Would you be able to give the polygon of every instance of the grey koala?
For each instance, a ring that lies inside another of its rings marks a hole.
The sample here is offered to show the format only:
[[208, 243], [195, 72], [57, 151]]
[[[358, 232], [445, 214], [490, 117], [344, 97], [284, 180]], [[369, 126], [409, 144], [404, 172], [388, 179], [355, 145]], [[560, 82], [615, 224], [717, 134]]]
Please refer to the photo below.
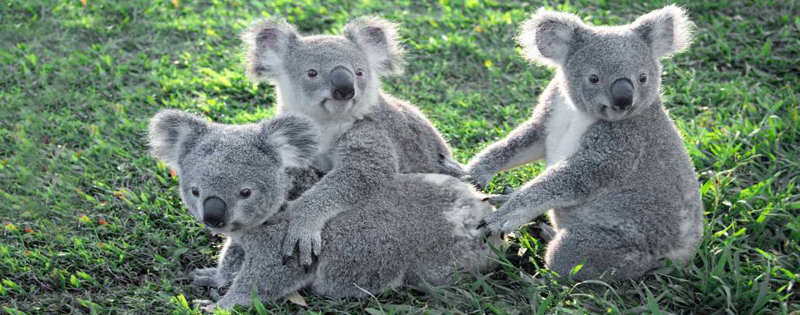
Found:
[[401, 73], [403, 68], [403, 50], [399, 43], [396, 25], [380, 18], [368, 17], [352, 21], [343, 28], [342, 35], [325, 35], [301, 36], [292, 25], [281, 19], [259, 20], [241, 34], [246, 50], [246, 68], [248, 76], [255, 81], [269, 80], [277, 89], [277, 112], [301, 114], [312, 118], [321, 131], [320, 150], [314, 160], [314, 166], [328, 174], [318, 183], [290, 205], [291, 227], [282, 248], [286, 257], [293, 257], [296, 248], [299, 263], [309, 265], [321, 249], [321, 232], [324, 225], [333, 217], [382, 191], [398, 173], [429, 173], [459, 175], [462, 167], [453, 159], [449, 146], [428, 119], [415, 106], [381, 92], [380, 77]]
[[[310, 119], [295, 115], [281, 115], [270, 121], [246, 125], [226, 125], [211, 123], [198, 116], [173, 110], [165, 110], [154, 117], [150, 123], [149, 136], [153, 154], [178, 172], [181, 199], [195, 219], [206, 224], [213, 232], [223, 234], [231, 238], [222, 254], [217, 268], [201, 269], [195, 272], [195, 280], [211, 286], [223, 286], [231, 283], [228, 292], [216, 303], [226, 309], [238, 305], [251, 305], [251, 289], [263, 300], [275, 300], [302, 288], [309, 288], [318, 294], [333, 297], [361, 297], [405, 285], [439, 285], [453, 282], [458, 272], [483, 270], [491, 265], [491, 249], [477, 223], [493, 210], [470, 185], [454, 177], [438, 174], [398, 174], [371, 194], [350, 205], [350, 209], [331, 218], [321, 233], [325, 246], [307, 270], [298, 264], [283, 264], [282, 242], [291, 227], [292, 213], [288, 201], [319, 180], [318, 172], [307, 167], [313, 160], [318, 148], [318, 132]], [[487, 239], [497, 247], [503, 244], [499, 237]], [[215, 305], [205, 300], [206, 310], [215, 309]]]
[[577, 280], [594, 278], [615, 279], [637, 278], [662, 264], [665, 257], [683, 265], [689, 262], [702, 235], [703, 209], [695, 173], [680, 136], [663, 105], [659, 93], [661, 80], [659, 60], [690, 46], [692, 25], [683, 10], [676, 6], [668, 6], [640, 17], [628, 26], [588, 26], [575, 15], [541, 9], [531, 16], [521, 27], [518, 40], [527, 58], [556, 68], [557, 74], [541, 96], [531, 118], [503, 139], [491, 145], [474, 157], [467, 165], [467, 179], [484, 188], [494, 174], [535, 160], [544, 159], [548, 165], [542, 173], [509, 196], [502, 197], [504, 204], [481, 224], [491, 232], [509, 232], [549, 210], [553, 236], [545, 257], [546, 266], [564, 276], [585, 259], [585, 263], [575, 276]]

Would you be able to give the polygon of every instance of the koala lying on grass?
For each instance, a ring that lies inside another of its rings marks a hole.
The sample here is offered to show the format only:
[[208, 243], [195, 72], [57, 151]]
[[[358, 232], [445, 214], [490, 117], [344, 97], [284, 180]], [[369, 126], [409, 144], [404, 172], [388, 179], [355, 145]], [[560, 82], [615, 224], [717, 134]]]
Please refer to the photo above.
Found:
[[[226, 246], [217, 268], [201, 269], [195, 272], [195, 278], [214, 286], [232, 285], [217, 303], [222, 309], [251, 304], [251, 290], [255, 290], [262, 301], [273, 301], [302, 288], [309, 288], [318, 294], [333, 297], [361, 297], [405, 285], [439, 285], [453, 283], [457, 272], [482, 270], [490, 265], [490, 247], [476, 225], [493, 210], [471, 186], [454, 177], [438, 174], [399, 174], [370, 194], [350, 205], [350, 209], [330, 219], [320, 235], [325, 246], [307, 270], [297, 264], [282, 264], [281, 243], [289, 231], [292, 210], [287, 200], [312, 186], [318, 178], [315, 171], [308, 168], [317, 151], [319, 134], [313, 122], [301, 116], [282, 115], [270, 121], [246, 125], [227, 125], [211, 123], [198, 116], [174, 110], [165, 110], [155, 116], [150, 123], [149, 136], [152, 154], [177, 171], [182, 199], [192, 216], [215, 232], [227, 235], [231, 240]], [[488, 239], [500, 246], [500, 237]], [[208, 301], [207, 310], [217, 307]]]
[[320, 233], [329, 219], [387, 188], [397, 173], [432, 173], [458, 175], [461, 167], [452, 157], [449, 146], [428, 119], [413, 106], [381, 92], [380, 77], [402, 72], [402, 48], [397, 37], [396, 25], [378, 18], [361, 18], [346, 24], [340, 36], [328, 35], [300, 36], [294, 27], [283, 20], [263, 20], [255, 23], [243, 33], [242, 38], [246, 48], [248, 76], [255, 81], [269, 80], [277, 86], [277, 113], [295, 113], [311, 117], [321, 131], [320, 150], [314, 159], [314, 166], [328, 175], [289, 206], [291, 227], [282, 248], [285, 257], [292, 257], [296, 249], [299, 264], [310, 265], [314, 255], [319, 255], [322, 246]]
[[695, 173], [680, 136], [660, 100], [661, 68], [658, 60], [688, 48], [691, 40], [691, 24], [683, 10], [673, 5], [644, 15], [626, 26], [588, 26], [575, 15], [541, 9], [523, 24], [518, 40], [528, 58], [556, 68], [557, 74], [540, 98], [531, 118], [504, 139], [491, 145], [471, 160], [467, 167], [468, 178], [480, 187], [485, 187], [495, 173], [544, 158], [548, 166], [541, 174], [504, 200], [502, 207], [485, 219], [484, 225], [492, 233], [509, 232], [549, 210], [554, 236], [548, 247], [545, 260], [548, 268], [565, 276], [585, 259], [585, 263], [574, 277], [578, 279], [598, 278], [611, 268], [617, 271], [610, 278], [636, 278], [661, 265], [664, 257], [683, 264], [689, 262], [702, 235], [703, 209]]

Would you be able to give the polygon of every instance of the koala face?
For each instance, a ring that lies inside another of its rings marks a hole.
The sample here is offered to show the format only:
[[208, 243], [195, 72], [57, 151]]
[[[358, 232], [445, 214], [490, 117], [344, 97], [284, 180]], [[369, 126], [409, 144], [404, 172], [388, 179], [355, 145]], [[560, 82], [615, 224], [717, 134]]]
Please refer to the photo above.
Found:
[[659, 98], [660, 81], [660, 59], [686, 49], [691, 41], [691, 24], [682, 8], [672, 5], [644, 15], [631, 24], [623, 26], [603, 26], [595, 27], [586, 25], [576, 15], [540, 9], [522, 25], [518, 40], [528, 59], [556, 67], [559, 71], [560, 84], [570, 102], [578, 109], [600, 119], [614, 121], [634, 116], [655, 102]]
[[374, 68], [369, 63], [363, 51], [353, 42], [341, 36], [312, 36], [299, 39], [285, 59], [282, 66], [284, 71], [277, 80], [282, 101], [297, 106], [303, 106], [302, 111], [323, 111], [327, 113], [338, 113], [347, 112], [353, 108], [360, 106], [360, 102], [373, 101], [374, 96], [367, 92], [379, 89], [379, 80]]
[[149, 135], [153, 154], [178, 172], [181, 198], [192, 216], [199, 222], [205, 223], [213, 232], [228, 234], [239, 233], [264, 222], [277, 212], [285, 200], [289, 182], [285, 171], [285, 167], [303, 167], [316, 152], [316, 130], [308, 119], [287, 115], [277, 118], [273, 121], [247, 125], [226, 125], [210, 123], [197, 116], [173, 110], [168, 110], [160, 113], [151, 120]]
[[282, 20], [262, 20], [255, 23], [241, 35], [247, 52], [247, 74], [254, 81], [269, 80], [277, 85], [279, 104], [283, 110], [290, 112], [301, 112], [316, 117], [324, 117], [363, 112], [377, 102], [381, 76], [402, 72], [402, 49], [397, 38], [396, 25], [378, 18], [362, 18], [347, 24], [340, 35], [330, 35], [300, 36], [293, 26]]
[[593, 38], [593, 42], [587, 43], [575, 52], [567, 61], [563, 69], [564, 77], [563, 86], [567, 87], [567, 94], [570, 100], [578, 109], [588, 113], [597, 118], [608, 120], [618, 120], [634, 115], [654, 102], [658, 96], [660, 83], [658, 61], [652, 57], [646, 44], [637, 35], [631, 34], [627, 36], [601, 36]]
[[193, 150], [189, 151], [180, 163], [178, 175], [182, 200], [194, 218], [216, 232], [223, 233], [233, 233], [261, 223], [275, 213], [284, 200], [283, 169], [276, 152], [263, 152], [252, 143], [252, 130], [222, 130], [201, 139]]

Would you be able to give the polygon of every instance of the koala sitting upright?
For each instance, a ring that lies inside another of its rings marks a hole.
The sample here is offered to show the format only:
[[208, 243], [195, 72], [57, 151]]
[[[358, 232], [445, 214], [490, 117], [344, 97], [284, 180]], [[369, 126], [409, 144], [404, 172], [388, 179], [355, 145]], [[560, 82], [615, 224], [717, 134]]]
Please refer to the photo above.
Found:
[[[210, 286], [223, 286], [232, 283], [228, 291], [217, 303], [223, 308], [251, 304], [251, 289], [264, 301], [276, 300], [296, 290], [307, 287], [319, 294], [331, 297], [361, 297], [405, 285], [439, 285], [452, 283], [458, 271], [477, 271], [490, 266], [491, 250], [477, 224], [493, 210], [470, 185], [454, 177], [438, 174], [399, 174], [344, 212], [330, 219], [320, 235], [326, 245], [307, 272], [298, 264], [282, 264], [281, 242], [290, 230], [291, 211], [286, 201], [309, 187], [314, 187], [315, 171], [306, 167], [316, 155], [318, 132], [310, 119], [295, 115], [283, 115], [260, 124], [226, 125], [211, 123], [198, 116], [173, 110], [166, 110], [156, 115], [150, 123], [149, 136], [153, 154], [178, 172], [181, 198], [193, 217], [214, 231], [228, 236], [230, 240], [222, 254], [217, 268], [201, 269], [195, 272], [195, 279], [207, 279]], [[503, 243], [497, 236], [489, 240], [496, 245]], [[216, 308], [212, 303], [207, 310]]]
[[299, 114], [311, 117], [321, 130], [320, 151], [314, 161], [314, 166], [327, 174], [322, 180], [290, 205], [291, 227], [283, 245], [285, 257], [291, 257], [297, 247], [299, 263], [311, 265], [313, 256], [319, 253], [322, 245], [320, 232], [328, 220], [384, 189], [397, 173], [432, 173], [458, 175], [461, 168], [452, 157], [450, 149], [440, 134], [421, 112], [411, 105], [381, 92], [380, 77], [402, 72], [402, 50], [398, 42], [396, 25], [378, 18], [361, 18], [346, 24], [340, 36], [328, 35], [300, 36], [293, 26], [282, 20], [263, 20], [255, 23], [242, 34], [247, 53], [247, 75], [255, 81], [270, 80], [277, 88], [277, 112]]
[[511, 195], [498, 198], [505, 201], [498, 211], [487, 217], [484, 223], [489, 232], [509, 232], [551, 209], [549, 215], [555, 235], [549, 244], [545, 259], [547, 267], [565, 276], [585, 258], [585, 264], [576, 275], [576, 279], [599, 278], [606, 270], [617, 269], [609, 278], [635, 278], [660, 265], [665, 257], [682, 264], [689, 262], [702, 235], [703, 209], [695, 173], [679, 134], [664, 108], [659, 95], [661, 80], [659, 59], [688, 48], [691, 40], [691, 23], [682, 9], [675, 6], [668, 6], [640, 17], [628, 26], [587, 26], [575, 15], [541, 9], [522, 25], [518, 40], [528, 59], [556, 67], [557, 74], [540, 98], [531, 118], [502, 140], [489, 146], [467, 164], [467, 178], [480, 187], [485, 187], [495, 173], [543, 158], [548, 165], [543, 172]]

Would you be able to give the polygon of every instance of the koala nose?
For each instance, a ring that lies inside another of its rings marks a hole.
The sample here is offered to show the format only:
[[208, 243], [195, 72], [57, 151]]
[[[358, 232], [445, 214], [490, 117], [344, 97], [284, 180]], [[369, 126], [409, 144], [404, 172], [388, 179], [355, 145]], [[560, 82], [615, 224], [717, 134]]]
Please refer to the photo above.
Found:
[[346, 68], [342, 66], [338, 66], [331, 71], [330, 78], [333, 89], [333, 95], [334, 99], [339, 100], [348, 100], [352, 99], [355, 95], [354, 82], [354, 78], [352, 73]]
[[204, 223], [212, 227], [218, 228], [224, 226], [224, 220], [226, 212], [226, 205], [224, 201], [219, 198], [215, 197], [208, 197], [203, 203], [203, 219]]
[[631, 107], [633, 99], [633, 90], [634, 88], [632, 82], [626, 78], [622, 78], [618, 79], [611, 84], [610, 90], [613, 104], [613, 108], [617, 110], [626, 110]]

